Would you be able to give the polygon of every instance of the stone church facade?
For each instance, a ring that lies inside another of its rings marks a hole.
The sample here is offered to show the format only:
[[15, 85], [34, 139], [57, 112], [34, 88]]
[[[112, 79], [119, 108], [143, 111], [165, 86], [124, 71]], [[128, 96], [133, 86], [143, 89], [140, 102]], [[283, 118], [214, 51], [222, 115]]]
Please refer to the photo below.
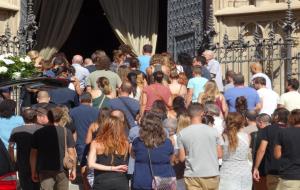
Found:
[[12, 35], [16, 35], [17, 31], [19, 27], [20, 19], [20, 7], [21, 0], [1, 0], [0, 3], [0, 36], [3, 35], [7, 26], [11, 29]]

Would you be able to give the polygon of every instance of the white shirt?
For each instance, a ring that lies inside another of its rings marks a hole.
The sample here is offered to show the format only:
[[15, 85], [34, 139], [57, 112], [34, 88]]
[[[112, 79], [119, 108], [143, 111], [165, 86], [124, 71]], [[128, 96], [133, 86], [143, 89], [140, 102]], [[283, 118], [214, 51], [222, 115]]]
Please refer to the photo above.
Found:
[[266, 82], [266, 88], [271, 89], [272, 89], [272, 86], [270, 78], [264, 73], [258, 73], [254, 74], [251, 78], [252, 83], [254, 79], [258, 77], [262, 77], [265, 78]]
[[217, 129], [219, 136], [223, 136], [222, 135], [224, 131], [224, 124], [225, 126], [224, 121], [221, 117], [214, 116], [213, 119], [214, 117], [214, 121], [213, 128]]
[[262, 104], [262, 110], [261, 108], [260, 113], [265, 113], [271, 116], [276, 108], [277, 108], [277, 104], [279, 100], [279, 95], [277, 93], [270, 89], [266, 88], [262, 88], [258, 90], [257, 91], [257, 92], [261, 100]]
[[291, 91], [286, 93], [285, 93], [281, 95], [278, 103], [279, 104], [283, 105], [284, 107], [290, 111], [294, 110], [295, 109], [300, 109], [300, 93], [297, 91]]
[[87, 77], [90, 73], [89, 73], [88, 69], [87, 69], [83, 67], [80, 64], [74, 63], [72, 65], [75, 69], [75, 75], [78, 79], [80, 82], [80, 87], [83, 88], [87, 85], [86, 84], [85, 82]]
[[224, 91], [223, 88], [222, 73], [220, 64], [217, 60], [213, 59], [209, 61], [207, 65], [207, 70], [208, 68], [209, 72], [216, 75], [215, 77], [215, 81], [217, 85], [220, 92], [223, 92]]

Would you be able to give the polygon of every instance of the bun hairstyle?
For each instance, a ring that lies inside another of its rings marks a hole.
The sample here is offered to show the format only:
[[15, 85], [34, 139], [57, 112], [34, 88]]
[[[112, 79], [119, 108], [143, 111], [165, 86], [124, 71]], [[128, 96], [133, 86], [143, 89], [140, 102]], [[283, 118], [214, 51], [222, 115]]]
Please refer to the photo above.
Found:
[[102, 91], [105, 95], [109, 95], [112, 91], [109, 80], [105, 77], [99, 77], [97, 81], [98, 86]]
[[244, 116], [245, 116], [248, 110], [248, 107], [247, 100], [244, 96], [240, 96], [236, 98], [236, 102], [235, 102], [236, 104], [235, 105], [236, 111]]

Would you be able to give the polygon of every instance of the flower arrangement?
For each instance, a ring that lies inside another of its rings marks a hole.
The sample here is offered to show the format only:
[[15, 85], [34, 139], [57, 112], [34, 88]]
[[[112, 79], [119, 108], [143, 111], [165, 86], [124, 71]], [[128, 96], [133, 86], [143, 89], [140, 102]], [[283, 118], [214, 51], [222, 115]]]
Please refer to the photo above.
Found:
[[0, 56], [0, 82], [10, 80], [15, 80], [24, 78], [33, 77], [38, 73], [33, 63], [29, 57], [27, 56], [16, 56], [12, 54], [3, 54], [1, 55]]

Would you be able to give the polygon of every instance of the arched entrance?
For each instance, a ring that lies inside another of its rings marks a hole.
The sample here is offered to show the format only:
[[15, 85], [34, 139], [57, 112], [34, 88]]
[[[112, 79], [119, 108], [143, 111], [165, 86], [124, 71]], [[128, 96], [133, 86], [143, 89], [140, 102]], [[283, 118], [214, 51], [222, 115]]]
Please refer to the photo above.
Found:
[[106, 17], [103, 13], [102, 8], [98, 0], [84, 0], [80, 13], [67, 40], [64, 44], [60, 51], [65, 53], [70, 60], [74, 54], [80, 54], [86, 57], [90, 57], [93, 52], [98, 49], [101, 49], [106, 51], [109, 56], [115, 48], [116, 50], [120, 44], [120, 43], [113, 31]]

